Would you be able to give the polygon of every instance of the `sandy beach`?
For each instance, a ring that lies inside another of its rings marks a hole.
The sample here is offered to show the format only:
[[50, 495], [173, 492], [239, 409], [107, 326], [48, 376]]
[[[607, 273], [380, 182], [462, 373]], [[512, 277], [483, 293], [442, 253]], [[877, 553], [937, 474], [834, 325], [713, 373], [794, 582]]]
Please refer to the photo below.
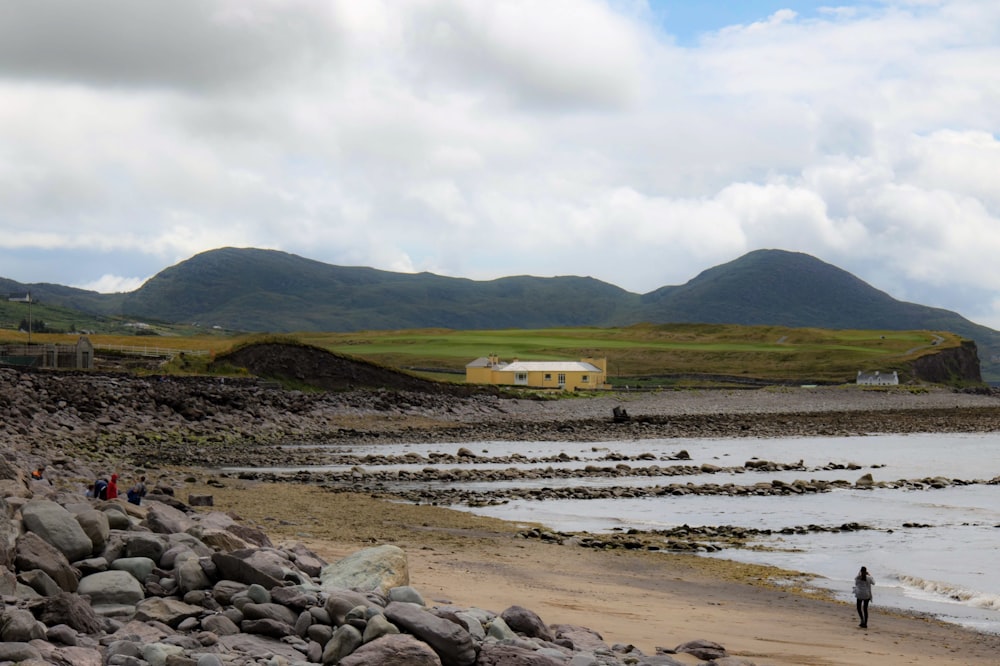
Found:
[[[996, 663], [1000, 648], [1000, 636], [975, 632], [931, 619], [882, 611], [876, 598], [868, 631], [858, 628], [854, 607], [802, 587], [802, 580], [787, 572], [689, 555], [630, 551], [600, 551], [518, 538], [519, 526], [444, 508], [395, 503], [364, 496], [327, 492], [319, 488], [224, 479], [224, 488], [194, 488], [214, 495], [217, 503], [282, 538], [304, 541], [325, 557], [335, 559], [374, 544], [393, 543], [408, 553], [412, 585], [433, 601], [500, 611], [515, 604], [533, 609], [549, 624], [577, 624], [598, 631], [608, 643], [632, 644], [648, 655], [699, 638], [723, 644], [729, 653], [762, 666], [905, 664], [963, 665]], [[956, 392], [944, 389], [865, 391], [849, 388], [821, 388], [643, 393], [553, 401], [518, 400], [506, 402], [501, 413], [485, 417], [460, 410], [420, 421], [422, 427], [446, 421], [480, 421], [494, 419], [551, 425], [568, 421], [607, 417], [615, 405], [624, 405], [633, 416], [745, 414], [773, 422], [768, 415], [789, 413], [896, 412], [917, 414], [937, 409], [933, 428], [946, 430], [966, 428], [960, 410], [981, 409], [993, 414], [1000, 406], [997, 396]], [[392, 431], [411, 419], [404, 418], [368, 426]], [[690, 655], [673, 655], [681, 663], [700, 663]], [[940, 417], [941, 410], [954, 410], [956, 418]], [[844, 562], [853, 573], [856, 562]]]
[[[499, 611], [516, 604], [535, 610], [548, 624], [576, 624], [596, 630], [609, 643], [633, 644], [647, 655], [697, 638], [721, 643], [732, 654], [761, 665], [976, 664], [994, 664], [1000, 647], [1000, 636], [977, 633], [931, 619], [884, 613], [875, 601], [868, 631], [858, 628], [853, 607], [800, 589], [802, 580], [780, 571], [688, 555], [627, 551], [597, 551], [574, 546], [528, 541], [516, 535], [521, 526], [437, 507], [390, 503], [385, 500], [294, 485], [223, 480], [224, 487], [191, 486], [190, 491], [214, 494], [217, 509], [230, 510], [267, 531], [275, 539], [301, 540], [330, 561], [367, 547], [391, 542], [407, 551], [411, 582], [428, 600]], [[674, 655], [681, 663], [701, 663], [689, 655]]]

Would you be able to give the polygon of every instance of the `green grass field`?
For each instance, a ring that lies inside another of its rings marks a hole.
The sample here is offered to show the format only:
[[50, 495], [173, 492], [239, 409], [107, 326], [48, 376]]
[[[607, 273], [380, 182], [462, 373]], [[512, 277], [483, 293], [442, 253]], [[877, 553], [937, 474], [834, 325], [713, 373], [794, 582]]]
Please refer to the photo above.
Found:
[[[427, 377], [462, 382], [466, 363], [495, 352], [504, 360], [576, 360], [589, 356], [607, 359], [609, 379], [612, 383], [683, 382], [690, 376], [713, 376], [791, 382], [852, 382], [858, 370], [901, 371], [904, 377], [910, 362], [919, 356], [960, 345], [960, 337], [949, 333], [922, 331], [872, 331], [801, 329], [766, 326], [686, 325], [641, 325], [619, 328], [592, 328], [476, 331], [434, 330], [379, 331], [356, 333], [302, 333], [280, 337], [393, 367], [418, 370]], [[217, 334], [196, 334], [188, 330], [173, 336], [166, 330], [155, 336], [90, 334], [94, 345], [156, 346], [184, 351], [224, 352], [235, 345], [269, 337], [261, 336], [229, 337]], [[74, 343], [76, 335], [32, 334], [35, 343]], [[0, 343], [25, 343], [26, 335], [13, 331], [0, 331]]]
[[621, 328], [594, 328], [480, 331], [421, 330], [340, 334], [299, 334], [297, 338], [320, 347], [394, 366], [463, 371], [465, 364], [478, 357], [494, 353], [506, 360], [576, 360], [586, 356], [607, 357], [610, 380], [695, 374], [718, 375], [788, 381], [851, 381], [859, 370], [905, 370], [909, 361], [923, 354], [958, 345], [961, 339], [953, 334], [922, 331], [840, 331], [762, 326], [758, 327], [715, 325], [640, 325]]

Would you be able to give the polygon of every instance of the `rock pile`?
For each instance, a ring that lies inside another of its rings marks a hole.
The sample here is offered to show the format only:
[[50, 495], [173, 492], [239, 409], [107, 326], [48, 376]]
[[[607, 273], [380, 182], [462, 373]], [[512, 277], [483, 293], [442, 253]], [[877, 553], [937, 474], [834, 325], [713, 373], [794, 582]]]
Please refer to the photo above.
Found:
[[534, 611], [515, 605], [499, 613], [483, 609], [428, 604], [410, 582], [405, 553], [391, 544], [369, 548], [329, 564], [299, 543], [274, 546], [266, 534], [217, 511], [198, 513], [170, 495], [151, 495], [141, 507], [120, 500], [100, 501], [57, 490], [46, 482], [26, 481], [16, 469], [6, 466], [0, 502], [0, 591], [4, 604], [0, 622], [0, 663], [140, 666], [237, 666], [247, 664], [307, 664], [441, 666], [618, 666], [624, 664], [669, 666], [680, 664], [668, 654], [687, 651], [710, 664], [734, 666], [751, 662], [729, 656], [720, 645], [699, 639], [649, 656], [629, 645], [607, 645], [596, 631], [576, 625], [546, 625]]

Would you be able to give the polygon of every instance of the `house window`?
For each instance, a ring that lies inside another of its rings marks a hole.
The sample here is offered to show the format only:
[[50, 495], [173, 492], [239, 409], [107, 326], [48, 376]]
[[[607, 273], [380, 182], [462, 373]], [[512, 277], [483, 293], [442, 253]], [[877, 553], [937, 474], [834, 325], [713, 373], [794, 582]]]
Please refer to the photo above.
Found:
[[581, 383], [588, 383], [589, 381], [589, 376], [587, 375], [582, 375], [581, 379]]
[[528, 381], [528, 374], [525, 372], [519, 372], [515, 374], [515, 384], [520, 385], [527, 385]]
[[566, 382], [566, 375], [563, 373], [559, 373], [558, 376], [558, 383], [560, 386], [564, 386]]
[[545, 373], [544, 376], [544, 381], [546, 382], [550, 382], [552, 381], [552, 377], [551, 373]]

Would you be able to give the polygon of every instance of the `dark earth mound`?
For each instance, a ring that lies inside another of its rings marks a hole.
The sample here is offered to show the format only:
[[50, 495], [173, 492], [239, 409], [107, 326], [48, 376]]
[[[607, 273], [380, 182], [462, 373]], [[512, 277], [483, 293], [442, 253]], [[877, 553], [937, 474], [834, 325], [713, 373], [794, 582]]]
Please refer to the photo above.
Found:
[[259, 343], [245, 346], [216, 358], [214, 364], [227, 364], [245, 369], [255, 376], [282, 382], [292, 382], [330, 391], [379, 388], [397, 391], [415, 391], [428, 393], [466, 396], [487, 390], [482, 388], [432, 381], [366, 361], [337, 354], [313, 346], [278, 343]]

